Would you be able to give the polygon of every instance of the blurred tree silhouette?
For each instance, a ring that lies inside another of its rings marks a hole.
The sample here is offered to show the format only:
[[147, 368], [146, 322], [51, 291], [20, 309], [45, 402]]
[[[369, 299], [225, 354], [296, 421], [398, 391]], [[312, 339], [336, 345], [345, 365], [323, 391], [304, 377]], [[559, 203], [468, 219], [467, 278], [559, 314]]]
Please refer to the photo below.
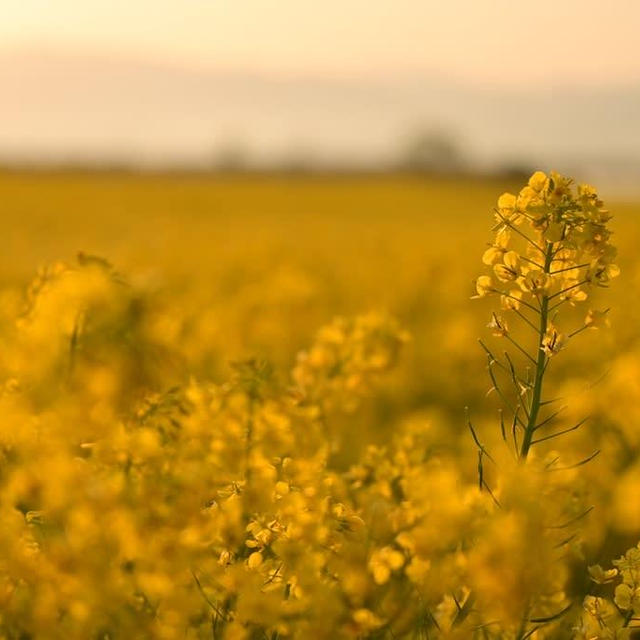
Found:
[[251, 157], [246, 144], [238, 139], [229, 139], [218, 145], [214, 152], [212, 164], [216, 170], [224, 172], [242, 172], [248, 170], [251, 164]]
[[418, 172], [446, 174], [451, 173], [458, 173], [464, 169], [466, 165], [463, 151], [455, 136], [445, 129], [435, 128], [419, 129], [410, 135], [400, 156], [399, 167], [403, 170]]

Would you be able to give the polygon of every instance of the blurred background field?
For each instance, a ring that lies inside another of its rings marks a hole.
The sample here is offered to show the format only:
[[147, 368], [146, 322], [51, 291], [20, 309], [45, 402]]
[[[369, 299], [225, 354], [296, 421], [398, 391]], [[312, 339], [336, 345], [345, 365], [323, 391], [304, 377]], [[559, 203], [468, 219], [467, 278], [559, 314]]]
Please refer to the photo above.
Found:
[[[294, 365], [296, 353], [311, 342], [317, 329], [337, 316], [351, 316], [373, 310], [390, 313], [413, 336], [397, 371], [378, 392], [370, 417], [378, 437], [388, 437], [394, 418], [416, 410], [434, 410], [445, 416], [452, 430], [464, 431], [463, 408], [470, 404], [476, 412], [493, 411], [493, 404], [483, 397], [489, 386], [478, 338], [487, 336], [488, 308], [484, 301], [472, 301], [473, 281], [482, 268], [479, 257], [489, 239], [495, 195], [516, 186], [515, 180], [398, 175], [369, 176], [321, 175], [163, 174], [43, 172], [6, 172], [0, 175], [4, 244], [0, 265], [6, 313], [10, 318], [36, 268], [58, 260], [73, 261], [78, 250], [108, 259], [140, 295], [151, 312], [153, 336], [180, 355], [163, 361], [159, 382], [165, 389], [191, 375], [214, 380], [224, 380], [232, 361], [252, 356], [268, 359], [283, 373]], [[614, 329], [594, 348], [575, 351], [586, 384], [597, 380], [607, 369], [601, 363], [624, 357], [636, 346], [640, 305], [632, 295], [640, 274], [635, 262], [640, 204], [613, 200], [614, 229], [623, 275], [607, 297]]]
[[[0, 635], [2, 639], [177, 638], [240, 640], [430, 638], [501, 640], [631, 640], [630, 627], [640, 624], [640, 374], [640, 59], [637, 43], [640, 4], [635, 0], [540, 0], [536, 3], [402, 0], [269, 1], [23, 0], [7, 4], [0, 26], [0, 548]], [[524, 299], [520, 308], [508, 310], [476, 280], [487, 273]], [[479, 339], [504, 358], [502, 372], [513, 389], [500, 399]], [[610, 224], [595, 193], [582, 188], [574, 198], [554, 170], [594, 186], [613, 218]], [[589, 580], [588, 565], [609, 566], [629, 548], [633, 571], [617, 576], [598, 568]], [[488, 245], [497, 264], [482, 264]]]

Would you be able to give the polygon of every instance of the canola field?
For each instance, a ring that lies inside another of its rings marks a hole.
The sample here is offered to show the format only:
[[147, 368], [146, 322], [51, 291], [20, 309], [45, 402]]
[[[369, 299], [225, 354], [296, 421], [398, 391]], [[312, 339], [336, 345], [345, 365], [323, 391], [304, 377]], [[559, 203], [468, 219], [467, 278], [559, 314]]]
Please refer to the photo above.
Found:
[[357, 177], [0, 173], [3, 246], [0, 261], [0, 639], [187, 639], [244, 640], [411, 638], [632, 640], [640, 623], [640, 281], [638, 203], [622, 201], [550, 173], [519, 181], [443, 179], [400, 176]]

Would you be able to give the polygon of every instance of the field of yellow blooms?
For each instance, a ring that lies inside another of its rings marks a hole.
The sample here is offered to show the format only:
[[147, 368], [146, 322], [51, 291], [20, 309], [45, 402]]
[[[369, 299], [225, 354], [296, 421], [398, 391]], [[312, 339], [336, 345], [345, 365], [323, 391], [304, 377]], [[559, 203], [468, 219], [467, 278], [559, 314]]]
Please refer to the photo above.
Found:
[[476, 639], [481, 640], [632, 640], [640, 627], [640, 402], [640, 204], [619, 201], [550, 171], [516, 182], [406, 177], [308, 177], [29, 173], [0, 173], [3, 249], [0, 253], [0, 639], [13, 640], [205, 639], [224, 640]]

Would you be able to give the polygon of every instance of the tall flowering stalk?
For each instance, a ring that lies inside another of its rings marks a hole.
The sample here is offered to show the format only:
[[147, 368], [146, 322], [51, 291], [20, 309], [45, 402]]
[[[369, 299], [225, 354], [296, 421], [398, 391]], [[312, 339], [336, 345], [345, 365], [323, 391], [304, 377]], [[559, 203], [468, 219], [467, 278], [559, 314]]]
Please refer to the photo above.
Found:
[[[500, 309], [493, 311], [489, 327], [494, 335], [504, 338], [514, 348], [500, 359], [482, 342], [489, 359], [489, 371], [493, 386], [512, 415], [512, 437], [515, 453], [522, 461], [526, 460], [533, 445], [565, 434], [578, 428], [581, 423], [557, 432], [542, 434], [542, 430], [552, 422], [555, 413], [542, 417], [543, 411], [554, 399], [543, 399], [544, 381], [550, 361], [566, 346], [570, 339], [588, 328], [594, 328], [607, 323], [606, 311], [589, 309], [581, 326], [570, 330], [560, 328], [557, 318], [562, 307], [582, 305], [588, 300], [593, 287], [606, 287], [620, 272], [615, 263], [616, 250], [610, 242], [609, 222], [611, 217], [593, 187], [585, 185], [574, 186], [571, 179], [553, 172], [548, 176], [538, 170], [518, 194], [505, 193], [499, 198], [495, 212], [494, 240], [481, 258], [492, 273], [479, 276], [476, 282], [477, 298], [492, 296], [499, 298]], [[510, 327], [514, 319], [535, 333], [529, 348], [514, 336]], [[499, 385], [496, 368], [506, 374], [515, 392], [512, 401]], [[525, 359], [526, 367], [517, 369], [515, 354]], [[506, 440], [504, 423], [501, 430]]]
[[[557, 555], [579, 543], [579, 526], [593, 507], [585, 505], [571, 476], [546, 472], [570, 470], [591, 460], [598, 450], [581, 460], [561, 464], [562, 453], [537, 458], [528, 464], [534, 445], [551, 442], [578, 429], [586, 420], [562, 427], [553, 427], [564, 407], [557, 408], [558, 395], [549, 391], [546, 381], [550, 364], [570, 342], [585, 330], [608, 324], [607, 311], [587, 307], [595, 288], [605, 287], [619, 274], [609, 227], [611, 216], [591, 185], [574, 185], [572, 180], [552, 171], [550, 175], [537, 171], [518, 194], [504, 193], [497, 201], [493, 240], [481, 258], [488, 271], [476, 280], [476, 298], [495, 297], [497, 302], [488, 326], [493, 335], [508, 343], [499, 357], [481, 340], [488, 359], [488, 370], [492, 385], [502, 404], [500, 425], [502, 439], [507, 443], [518, 463], [512, 468], [498, 464], [495, 486], [490, 488], [483, 466], [485, 458], [497, 463], [480, 440], [472, 424], [468, 423], [478, 450], [479, 487], [489, 493], [497, 508], [491, 535], [480, 540], [471, 551], [470, 562], [474, 569], [470, 578], [476, 599], [484, 614], [494, 614], [509, 637], [524, 640], [539, 631], [545, 637], [569, 632], [565, 615], [573, 608], [573, 599], [567, 592], [569, 568]], [[503, 576], [508, 590], [482, 577], [494, 574]], [[536, 563], [519, 563], [525, 549], [536, 556]]]

